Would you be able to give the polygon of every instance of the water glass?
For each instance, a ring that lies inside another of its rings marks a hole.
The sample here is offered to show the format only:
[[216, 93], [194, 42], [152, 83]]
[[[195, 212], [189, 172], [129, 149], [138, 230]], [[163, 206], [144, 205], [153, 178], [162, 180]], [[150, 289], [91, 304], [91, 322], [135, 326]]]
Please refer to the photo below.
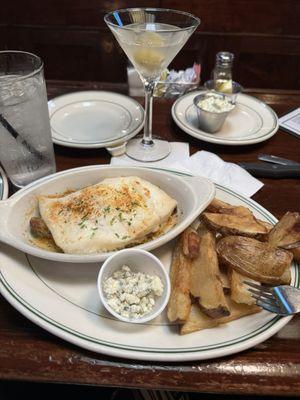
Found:
[[55, 160], [50, 125], [42, 60], [34, 54], [20, 51], [0, 51], [0, 161], [13, 184], [20, 188], [40, 178], [56, 172]]

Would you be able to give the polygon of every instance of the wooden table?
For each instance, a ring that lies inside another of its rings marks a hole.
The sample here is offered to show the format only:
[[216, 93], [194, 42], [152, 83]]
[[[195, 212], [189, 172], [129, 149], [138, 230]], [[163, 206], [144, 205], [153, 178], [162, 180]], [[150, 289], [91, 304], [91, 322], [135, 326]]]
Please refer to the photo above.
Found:
[[[0, 303], [0, 379], [5, 380], [13, 380], [39, 382], [52, 382], [109, 386], [180, 390], [228, 394], [300, 395], [300, 318], [296, 317], [277, 334], [265, 342], [251, 349], [229, 357], [207, 361], [174, 364], [170, 363], [144, 362], [112, 358], [86, 351], [70, 344], [46, 332], [26, 319], [1, 298]], [[275, 136], [263, 143], [241, 147], [220, 146], [198, 141], [182, 132], [172, 121], [170, 110], [172, 102], [168, 100], [156, 99], [154, 110], [154, 131], [169, 140], [189, 142], [192, 152], [204, 149], [219, 154], [225, 161], [255, 161], [259, 153], [266, 153], [284, 157], [300, 162], [299, 139], [289, 134], [279, 130]], [[300, 212], [300, 187], [299, 180], [287, 179], [277, 180], [263, 179], [265, 185], [253, 198], [277, 217], [281, 217], [288, 210]], [[90, 150], [72, 149], [55, 146], [58, 171], [75, 167], [109, 162], [109, 156], [105, 149]], [[300, 92], [264, 90], [249, 90], [250, 94], [261, 99], [270, 105], [280, 116], [300, 105]], [[126, 93], [126, 86], [91, 83], [49, 81], [48, 86], [49, 97], [72, 91], [87, 89], [109, 89]]]

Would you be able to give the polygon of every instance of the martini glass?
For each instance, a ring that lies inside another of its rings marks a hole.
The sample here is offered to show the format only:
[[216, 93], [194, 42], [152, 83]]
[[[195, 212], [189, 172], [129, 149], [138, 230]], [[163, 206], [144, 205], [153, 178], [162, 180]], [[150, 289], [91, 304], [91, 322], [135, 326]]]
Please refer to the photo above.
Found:
[[133, 159], [144, 162], [150, 162], [160, 160], [164, 158], [170, 153], [171, 149], [170, 145], [167, 141], [161, 140], [153, 140], [152, 131], [152, 114], [153, 92], [157, 81], [158, 81], [163, 70], [167, 68], [170, 63], [183, 46], [200, 23], [199, 19], [188, 13], [169, 9], [149, 8], [131, 8], [113, 11], [105, 15], [104, 20], [114, 35], [116, 39], [127, 56], [134, 66], [140, 76], [144, 86], [145, 92], [145, 117], [144, 132], [142, 140], [138, 139], [134, 139], [128, 142], [127, 147], [126, 154]]

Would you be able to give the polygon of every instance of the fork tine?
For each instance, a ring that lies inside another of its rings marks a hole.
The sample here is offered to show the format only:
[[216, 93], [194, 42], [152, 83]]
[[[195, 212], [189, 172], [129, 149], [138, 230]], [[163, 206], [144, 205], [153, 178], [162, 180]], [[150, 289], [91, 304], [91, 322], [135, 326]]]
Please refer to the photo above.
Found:
[[244, 281], [242, 282], [244, 283], [252, 288], [259, 290], [260, 293], [265, 293], [272, 294], [271, 289], [271, 287], [267, 286], [265, 286], [253, 283], [254, 282]]
[[248, 288], [250, 289], [246, 289], [250, 292], [255, 295], [259, 296], [260, 298], [264, 298], [269, 299], [275, 301], [276, 299], [276, 297], [272, 294], [267, 292], [263, 292], [258, 290], [255, 290], [251, 288]]
[[257, 300], [270, 305], [270, 306], [274, 306], [276, 307], [278, 306], [277, 302], [274, 301], [274, 299], [266, 298], [264, 298], [258, 294], [252, 294], [251, 296], [256, 300]]
[[243, 281], [243, 283], [247, 285], [256, 289], [261, 289], [261, 285], [259, 285], [249, 281]]

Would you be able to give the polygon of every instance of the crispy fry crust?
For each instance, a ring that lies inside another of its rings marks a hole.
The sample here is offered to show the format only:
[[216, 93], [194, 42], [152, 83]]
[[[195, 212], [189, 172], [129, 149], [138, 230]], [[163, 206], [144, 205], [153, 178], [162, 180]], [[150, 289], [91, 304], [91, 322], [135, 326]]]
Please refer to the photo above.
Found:
[[231, 290], [230, 280], [228, 274], [228, 269], [229, 268], [220, 266], [220, 262], [219, 264], [220, 272], [220, 277], [223, 289], [224, 294], [226, 295], [230, 294]]
[[239, 303], [247, 304], [249, 305], [253, 305], [256, 303], [255, 299], [251, 296], [251, 292], [248, 291], [248, 286], [243, 282], [246, 281], [251, 281], [254, 283], [259, 284], [259, 282], [252, 280], [252, 279], [241, 274], [230, 268], [229, 275], [231, 287], [231, 298], [234, 302]]
[[291, 249], [291, 251], [294, 257], [294, 260], [299, 263], [300, 263], [300, 248], [294, 248], [296, 249]]
[[211, 213], [216, 213], [233, 215], [246, 216], [252, 215], [252, 212], [247, 208], [243, 206], [234, 206], [220, 200], [216, 198], [214, 198], [210, 204], [207, 207], [205, 211]]
[[190, 227], [183, 232], [182, 237], [182, 247], [183, 253], [187, 258], [191, 259], [196, 258], [199, 252], [199, 243], [200, 241], [199, 236], [196, 231]]
[[183, 236], [182, 234], [177, 242], [174, 250], [172, 262], [170, 275], [171, 285], [171, 293], [168, 305], [168, 310], [167, 314], [170, 322], [179, 321], [185, 321], [188, 317], [191, 308], [190, 287], [190, 261], [183, 253]]
[[300, 259], [300, 214], [295, 212], [287, 212], [274, 227], [268, 234], [268, 242], [274, 246], [285, 248], [290, 248], [291, 252], [294, 254], [294, 258], [299, 261]]
[[246, 207], [242, 206], [234, 206], [220, 200], [216, 198], [213, 199], [213, 200], [206, 209], [205, 211], [211, 213], [215, 213], [231, 215], [239, 216], [248, 218], [253, 217], [254, 217], [257, 222], [265, 227], [266, 231], [269, 232], [273, 227], [273, 225], [265, 221], [260, 220], [255, 218], [251, 210]]
[[261, 309], [255, 305], [239, 304], [234, 302], [229, 296], [225, 296], [230, 310], [230, 314], [231, 315], [216, 319], [214, 319], [204, 314], [195, 303], [192, 306], [191, 311], [187, 320], [180, 328], [180, 333], [182, 335], [205, 329], [212, 328], [220, 325], [237, 319], [245, 316], [259, 312]]
[[190, 290], [192, 295], [196, 298], [198, 298], [199, 304], [203, 312], [209, 316], [214, 318], [218, 318], [222, 316], [229, 315], [229, 311], [223, 290], [222, 281], [221, 281], [217, 255], [215, 245], [215, 235], [202, 224], [199, 229], [200, 245], [198, 257], [193, 260], [191, 264], [191, 277]]
[[203, 220], [207, 226], [211, 229], [220, 233], [223, 235], [235, 235], [251, 237], [256, 237], [268, 234], [268, 229], [255, 218], [252, 214], [247, 216], [225, 214], [211, 213], [204, 212], [202, 216]]

